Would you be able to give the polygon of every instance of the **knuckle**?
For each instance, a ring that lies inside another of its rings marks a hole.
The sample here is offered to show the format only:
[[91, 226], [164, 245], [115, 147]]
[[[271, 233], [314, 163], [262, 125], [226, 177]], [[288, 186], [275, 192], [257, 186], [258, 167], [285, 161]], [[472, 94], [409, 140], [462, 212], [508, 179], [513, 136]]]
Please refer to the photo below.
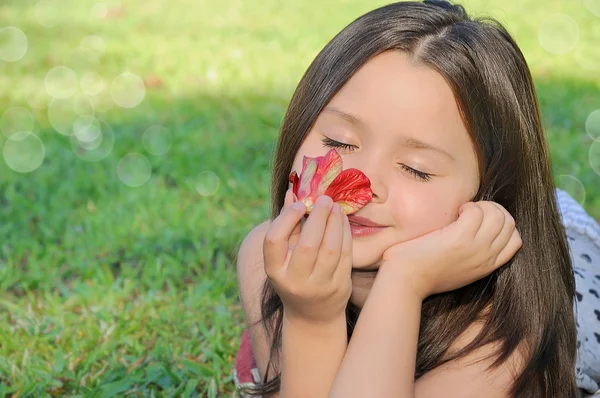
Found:
[[338, 256], [338, 250], [335, 248], [330, 247], [326, 247], [324, 248], [323, 249], [323, 254], [328, 258], [334, 258]]
[[271, 246], [277, 244], [279, 240], [277, 237], [272, 234], [266, 233], [264, 239], [264, 245], [267, 246]]
[[316, 248], [313, 244], [307, 243], [300, 243], [296, 246], [295, 250], [297, 250], [298, 251], [300, 255], [307, 255], [313, 253], [316, 249]]
[[521, 237], [519, 233], [517, 232], [516, 231], [516, 235], [515, 239], [519, 247], [521, 247], [523, 242]]
[[515, 218], [509, 217], [506, 220], [506, 222], [511, 229], [516, 227], [516, 223], [514, 219]]
[[500, 223], [504, 223], [506, 220], [506, 216], [504, 212], [500, 209], [495, 206], [494, 207], [492, 210], [492, 212], [494, 220]]
[[279, 273], [276, 271], [278, 270], [273, 267], [267, 266], [265, 266], [265, 273], [270, 280], [274, 282], [278, 282], [279, 280]]
[[463, 209], [463, 213], [467, 212], [468, 213], [475, 215], [480, 216], [483, 214], [483, 210], [479, 203], [471, 202], [469, 202]]

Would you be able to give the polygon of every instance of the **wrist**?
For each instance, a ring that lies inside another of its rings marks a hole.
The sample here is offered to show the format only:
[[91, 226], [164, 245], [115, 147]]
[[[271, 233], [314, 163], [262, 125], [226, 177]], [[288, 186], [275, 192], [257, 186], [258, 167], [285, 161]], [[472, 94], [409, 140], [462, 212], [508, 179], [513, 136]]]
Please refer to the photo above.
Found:
[[287, 329], [302, 330], [316, 335], [321, 334], [327, 335], [330, 332], [338, 332], [341, 326], [343, 326], [345, 331], [346, 325], [346, 316], [345, 312], [339, 314], [331, 318], [323, 320], [314, 320], [305, 318], [286, 311], [284, 306], [282, 327]]
[[406, 300], [417, 301], [423, 302], [429, 295], [426, 289], [418, 283], [415, 277], [404, 271], [402, 264], [391, 264], [383, 262], [379, 270], [376, 279], [376, 284], [378, 280], [380, 285], [384, 285], [383, 289], [390, 289], [400, 295]]

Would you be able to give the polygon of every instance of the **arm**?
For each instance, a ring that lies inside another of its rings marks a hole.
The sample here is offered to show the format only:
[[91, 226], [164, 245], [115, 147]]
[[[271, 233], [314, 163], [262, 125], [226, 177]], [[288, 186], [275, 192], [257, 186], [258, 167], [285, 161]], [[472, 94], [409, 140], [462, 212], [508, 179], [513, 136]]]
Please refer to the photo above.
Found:
[[397, 278], [386, 278], [381, 268], [362, 310], [329, 397], [414, 397], [414, 380], [417, 346], [422, 302], [409, 288], [398, 283]]
[[393, 245], [383, 253], [380, 267], [371, 292], [365, 303], [330, 395], [336, 397], [368, 396], [373, 397], [477, 397], [484, 391], [486, 397], [507, 397], [515, 378], [523, 369], [523, 347], [518, 348], [511, 357], [498, 366], [492, 367], [499, 342], [487, 344], [458, 359], [452, 360], [426, 373], [416, 383], [414, 379], [422, 300], [430, 295], [453, 290], [473, 282], [490, 273], [510, 260], [523, 244], [512, 216], [501, 206], [494, 201], [465, 202], [459, 209], [457, 220], [443, 228], [410, 240]]
[[347, 346], [347, 335], [345, 314], [327, 324], [313, 324], [298, 320], [287, 319], [284, 312], [282, 331], [282, 376], [280, 393], [281, 398], [308, 397], [327, 397], [345, 353]]
[[[391, 397], [413, 398], [430, 397], [459, 398], [485, 396], [491, 398], [507, 398], [510, 386], [523, 369], [525, 363], [522, 347], [515, 351], [500, 367], [490, 370], [486, 369], [493, 361], [493, 354], [499, 346], [495, 344], [485, 345], [458, 359], [447, 362], [426, 373], [415, 382], [414, 377], [422, 301], [413, 291], [409, 285], [380, 270], [372, 289], [365, 303], [330, 393], [331, 398], [342, 397], [346, 398], [367, 396], [376, 398]], [[472, 325], [452, 345], [449, 351], [456, 352], [471, 342], [479, 332], [481, 325]]]

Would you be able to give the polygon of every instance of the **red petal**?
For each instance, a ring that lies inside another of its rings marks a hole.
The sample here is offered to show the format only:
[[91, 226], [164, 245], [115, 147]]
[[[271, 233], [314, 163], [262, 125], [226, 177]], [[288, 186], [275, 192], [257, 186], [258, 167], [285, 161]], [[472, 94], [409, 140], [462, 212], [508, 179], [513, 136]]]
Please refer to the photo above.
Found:
[[304, 155], [303, 161], [303, 165], [304, 163], [302, 174], [300, 175], [300, 179], [297, 197], [300, 201], [311, 196], [313, 182], [316, 178], [317, 168], [318, 164], [314, 158], [309, 158]]
[[330, 149], [325, 156], [313, 158], [303, 156], [303, 169], [300, 176], [294, 171], [289, 175], [289, 180], [293, 185], [293, 191], [297, 198], [307, 206], [307, 213], [305, 217], [310, 213], [318, 196], [323, 195], [329, 196], [336, 202], [340, 204], [345, 214], [353, 214], [372, 200], [372, 192], [370, 188], [371, 183], [367, 176], [359, 170], [355, 169], [343, 170], [342, 159], [336, 149]]
[[292, 183], [292, 188], [293, 192], [297, 197], [298, 195], [298, 191], [299, 187], [300, 179], [297, 174], [296, 171], [294, 171], [290, 174], [289, 178], [289, 182]]
[[325, 156], [318, 157], [311, 160], [316, 163], [316, 170], [311, 180], [307, 185], [310, 185], [310, 197], [316, 199], [319, 195], [323, 195], [329, 186], [342, 171], [342, 159], [335, 149], [330, 149]]
[[333, 201], [339, 203], [346, 214], [351, 214], [358, 211], [372, 200], [372, 196], [371, 183], [367, 176], [359, 170], [352, 168], [343, 171], [338, 176], [328, 187], [325, 194], [331, 197]]

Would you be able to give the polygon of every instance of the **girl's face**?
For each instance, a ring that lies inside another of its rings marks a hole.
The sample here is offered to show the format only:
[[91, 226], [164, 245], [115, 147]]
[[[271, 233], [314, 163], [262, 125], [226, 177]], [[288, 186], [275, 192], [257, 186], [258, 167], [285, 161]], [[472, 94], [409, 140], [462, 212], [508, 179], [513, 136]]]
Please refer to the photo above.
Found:
[[360, 169], [370, 180], [374, 199], [355, 214], [387, 227], [372, 235], [353, 238], [353, 269], [375, 269], [379, 267], [383, 252], [394, 244], [412, 239], [444, 227], [456, 220], [460, 205], [471, 200], [478, 190], [479, 176], [475, 151], [461, 118], [451, 89], [440, 74], [428, 67], [411, 65], [406, 55], [398, 51], [387, 51], [371, 59], [351, 78], [323, 109], [295, 157], [292, 171], [302, 172], [302, 156], [316, 157], [325, 155], [330, 148], [321, 141], [327, 139], [350, 145], [337, 149], [343, 160], [343, 167]]

